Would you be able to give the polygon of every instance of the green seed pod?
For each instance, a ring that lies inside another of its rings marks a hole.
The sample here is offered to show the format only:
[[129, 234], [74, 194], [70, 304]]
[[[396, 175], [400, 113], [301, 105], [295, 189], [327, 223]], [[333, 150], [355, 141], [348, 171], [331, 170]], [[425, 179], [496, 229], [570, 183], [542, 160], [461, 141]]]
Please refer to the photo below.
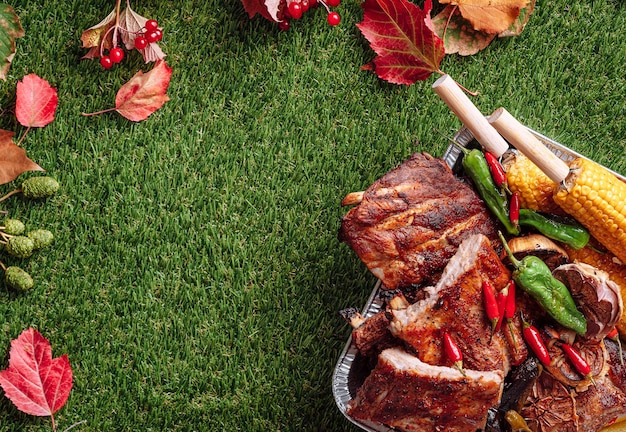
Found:
[[54, 238], [53, 233], [47, 230], [43, 229], [36, 229], [38, 230], [31, 231], [27, 233], [27, 237], [33, 241], [35, 250], [41, 249], [51, 244]]
[[9, 238], [9, 239], [5, 246], [7, 252], [11, 255], [18, 258], [26, 258], [32, 255], [34, 248], [34, 244], [33, 240], [28, 237], [24, 236], [17, 236]]
[[25, 228], [24, 223], [17, 219], [6, 219], [4, 223], [4, 227], [5, 227], [3, 231], [7, 234], [12, 235], [20, 235], [24, 232]]
[[20, 268], [15, 266], [11, 266], [6, 269], [5, 274], [5, 283], [10, 287], [18, 291], [26, 291], [30, 290], [34, 286], [34, 282], [32, 278], [27, 272]]
[[51, 177], [44, 176], [30, 178], [22, 182], [22, 192], [25, 197], [33, 199], [38, 199], [48, 197], [57, 192], [60, 186], [58, 182]]

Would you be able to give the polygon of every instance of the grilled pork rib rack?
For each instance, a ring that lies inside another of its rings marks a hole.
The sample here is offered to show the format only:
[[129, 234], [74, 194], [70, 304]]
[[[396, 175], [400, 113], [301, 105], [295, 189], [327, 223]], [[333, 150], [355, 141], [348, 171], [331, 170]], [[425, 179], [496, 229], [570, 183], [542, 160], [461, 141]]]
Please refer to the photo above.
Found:
[[339, 238], [350, 246], [375, 276], [381, 280], [385, 288], [392, 289], [409, 285], [434, 282], [434, 278], [441, 272], [462, 241], [473, 234], [484, 234], [499, 248], [496, 225], [491, 219], [483, 202], [469, 185], [457, 178], [443, 160], [435, 158], [425, 153], [416, 153], [398, 167], [374, 182], [360, 197], [360, 203], [343, 217], [339, 234]]

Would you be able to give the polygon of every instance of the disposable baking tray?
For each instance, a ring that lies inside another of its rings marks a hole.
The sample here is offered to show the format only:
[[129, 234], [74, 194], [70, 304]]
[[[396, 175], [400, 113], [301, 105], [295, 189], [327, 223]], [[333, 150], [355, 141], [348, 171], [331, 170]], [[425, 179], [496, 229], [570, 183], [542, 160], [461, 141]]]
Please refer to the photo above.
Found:
[[[350, 336], [349, 337], [335, 367], [332, 379], [332, 390], [337, 405], [339, 409], [349, 421], [366, 431], [373, 432], [396, 432], [396, 430], [378, 423], [364, 422], [353, 419], [346, 413], [349, 402], [356, 396], [356, 392], [366, 378], [370, 371], [365, 360], [359, 353]], [[528, 129], [534, 136], [563, 161], [568, 162], [584, 156], [553, 140], [531, 129]], [[379, 279], [361, 311], [362, 315], [367, 318], [376, 314], [385, 306], [379, 295], [381, 290], [381, 283]], [[455, 145], [450, 145], [446, 150], [442, 158], [455, 173], [460, 171], [460, 156], [461, 152]], [[454, 140], [463, 146], [469, 146], [475, 139], [468, 129], [464, 128], [455, 133]], [[611, 171], [621, 180], [626, 181], [625, 177], [618, 173]]]

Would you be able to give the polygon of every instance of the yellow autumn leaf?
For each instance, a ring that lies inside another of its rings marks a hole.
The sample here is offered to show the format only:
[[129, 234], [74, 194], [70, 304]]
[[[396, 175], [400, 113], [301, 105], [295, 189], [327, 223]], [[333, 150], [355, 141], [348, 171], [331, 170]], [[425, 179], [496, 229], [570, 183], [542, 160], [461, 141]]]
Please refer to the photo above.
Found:
[[[105, 36], [107, 32], [115, 23], [115, 19], [116, 15], [114, 10], [104, 19], [99, 23], [91, 27], [83, 32], [81, 36], [81, 40], [83, 44], [83, 48], [99, 47], [102, 40]], [[107, 36], [107, 39], [112, 39], [112, 35], [110, 32]]]
[[440, 0], [441, 3], [454, 5], [458, 7], [461, 14], [465, 19], [471, 23], [474, 29], [488, 33], [499, 33], [504, 31], [510, 27], [518, 17], [521, 10], [527, 6], [529, 0]]

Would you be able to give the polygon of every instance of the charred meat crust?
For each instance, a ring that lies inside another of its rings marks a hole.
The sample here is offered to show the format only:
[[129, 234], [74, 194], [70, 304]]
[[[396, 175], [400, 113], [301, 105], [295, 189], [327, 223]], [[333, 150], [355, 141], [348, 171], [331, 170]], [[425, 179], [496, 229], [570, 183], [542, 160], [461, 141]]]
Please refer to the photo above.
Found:
[[362, 201], [342, 218], [339, 239], [349, 244], [374, 275], [382, 280], [384, 287], [392, 289], [431, 281], [431, 276], [440, 272], [465, 238], [477, 233], [485, 234], [498, 247], [497, 229], [483, 202], [472, 188], [456, 177], [444, 161], [423, 153], [415, 153], [398, 167], [377, 180], [364, 192]]

